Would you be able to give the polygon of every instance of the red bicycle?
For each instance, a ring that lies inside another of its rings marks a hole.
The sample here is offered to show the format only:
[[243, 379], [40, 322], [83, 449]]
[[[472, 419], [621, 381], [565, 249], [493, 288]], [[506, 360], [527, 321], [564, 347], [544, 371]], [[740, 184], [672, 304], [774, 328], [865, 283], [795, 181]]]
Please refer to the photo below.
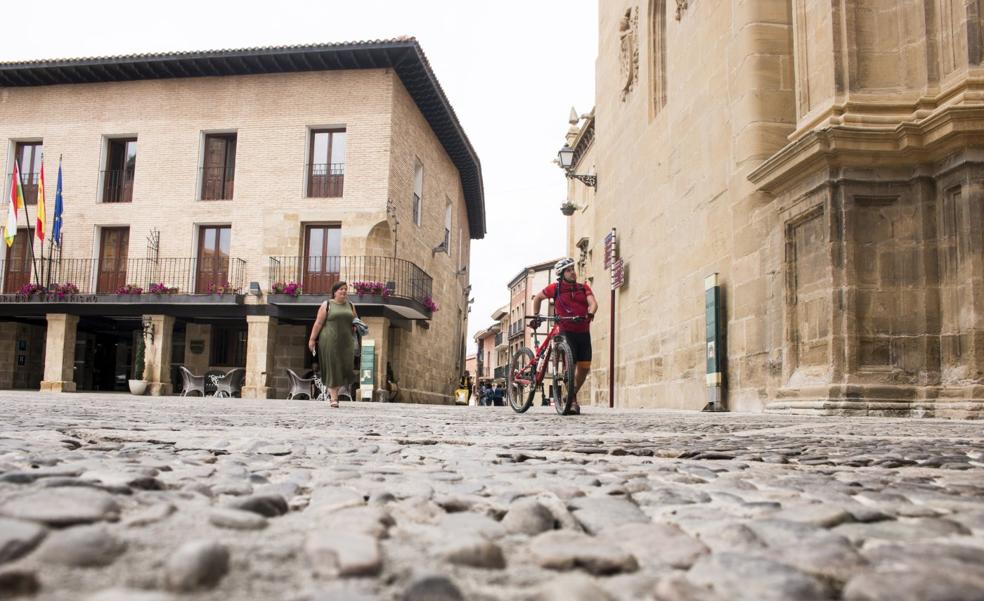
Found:
[[538, 344], [538, 334], [534, 329], [533, 344], [537, 349], [535, 354], [530, 348], [524, 346], [517, 350], [510, 363], [510, 367], [506, 388], [506, 393], [511, 407], [518, 413], [526, 412], [532, 405], [534, 397], [538, 389], [546, 396], [544, 389], [544, 380], [548, 379], [552, 398], [557, 412], [562, 415], [567, 414], [575, 397], [575, 366], [572, 350], [565, 338], [560, 333], [559, 322], [565, 321], [570, 322], [583, 321], [585, 317], [551, 317], [525, 316], [526, 320], [538, 320], [555, 323], [542, 344]]

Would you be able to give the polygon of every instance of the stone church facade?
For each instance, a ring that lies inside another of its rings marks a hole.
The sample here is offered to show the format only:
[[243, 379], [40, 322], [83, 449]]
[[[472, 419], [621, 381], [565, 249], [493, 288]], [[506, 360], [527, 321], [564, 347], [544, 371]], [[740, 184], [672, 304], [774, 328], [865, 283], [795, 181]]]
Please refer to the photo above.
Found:
[[[595, 111], [574, 123], [567, 140], [577, 151], [574, 172], [598, 174], [596, 189], [571, 179], [569, 194], [579, 209], [569, 219], [569, 253], [581, 259], [583, 276], [592, 281], [607, 316], [609, 276], [602, 264], [604, 237], [614, 227], [630, 277], [616, 295], [616, 405], [699, 409], [705, 400], [704, 277], [719, 273], [726, 313], [726, 403], [731, 410], [918, 416], [980, 416], [984, 403], [984, 97], [980, 83], [984, 56], [984, 18], [978, 2], [861, 0], [845, 4], [807, 0], [748, 0], [726, 3], [703, 0], [601, 1]], [[593, 403], [608, 405], [608, 319], [595, 320], [595, 367], [590, 383]]]

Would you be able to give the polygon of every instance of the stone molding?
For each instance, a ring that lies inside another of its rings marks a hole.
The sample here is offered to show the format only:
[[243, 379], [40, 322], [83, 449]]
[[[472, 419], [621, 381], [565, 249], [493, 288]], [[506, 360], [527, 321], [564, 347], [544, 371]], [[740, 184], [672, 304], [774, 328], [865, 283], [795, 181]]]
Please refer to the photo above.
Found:
[[938, 161], [959, 150], [976, 145], [984, 145], [984, 106], [953, 106], [944, 109], [917, 123], [908, 122], [885, 128], [860, 127], [841, 125], [813, 131], [786, 146], [749, 174], [748, 179], [764, 191], [775, 194], [789, 187], [821, 167], [872, 166], [872, 156], [877, 155], [879, 164], [910, 165]]

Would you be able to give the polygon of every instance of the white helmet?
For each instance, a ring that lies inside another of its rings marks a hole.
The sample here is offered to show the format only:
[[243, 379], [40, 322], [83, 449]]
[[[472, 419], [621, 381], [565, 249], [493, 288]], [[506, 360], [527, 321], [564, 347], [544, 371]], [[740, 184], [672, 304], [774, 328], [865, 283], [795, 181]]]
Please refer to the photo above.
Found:
[[563, 272], [568, 268], [575, 265], [574, 259], [568, 257], [560, 260], [555, 264], [554, 269], [555, 275], [557, 279], [563, 278]]

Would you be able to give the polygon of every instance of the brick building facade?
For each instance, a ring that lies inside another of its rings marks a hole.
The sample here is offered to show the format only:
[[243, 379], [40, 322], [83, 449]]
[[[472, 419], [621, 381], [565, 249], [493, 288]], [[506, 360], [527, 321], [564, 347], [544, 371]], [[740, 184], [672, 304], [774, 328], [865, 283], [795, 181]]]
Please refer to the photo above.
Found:
[[[141, 331], [147, 331], [147, 377], [153, 394], [171, 393], [178, 363], [199, 374], [212, 369], [246, 368], [244, 396], [283, 397], [288, 386], [286, 368], [302, 373], [310, 363], [305, 344], [316, 310], [334, 281], [347, 280], [357, 308], [376, 344], [375, 383], [381, 386], [389, 371], [399, 382], [402, 401], [447, 403], [464, 366], [467, 272], [471, 240], [485, 236], [481, 165], [415, 39], [390, 41], [0, 64], [0, 138], [9, 145], [1, 157], [7, 199], [13, 160], [35, 149], [45, 154], [48, 216], [52, 215], [58, 157], [62, 158], [64, 182], [64, 238], [51, 261], [36, 242], [35, 254], [46, 258], [25, 276], [23, 248], [7, 251], [0, 319], [0, 347], [22, 350], [0, 353], [0, 385], [51, 390], [114, 389], [133, 372], [133, 346]], [[78, 285], [81, 293], [61, 302], [51, 295], [16, 295], [21, 284], [33, 281], [43, 262], [54, 283]], [[296, 297], [275, 292], [274, 283], [301, 283], [304, 293]], [[147, 295], [151, 282], [177, 288], [176, 294]], [[127, 284], [144, 288], [143, 295], [119, 295], [118, 288]], [[360, 294], [351, 286], [356, 280], [381, 284]]]

